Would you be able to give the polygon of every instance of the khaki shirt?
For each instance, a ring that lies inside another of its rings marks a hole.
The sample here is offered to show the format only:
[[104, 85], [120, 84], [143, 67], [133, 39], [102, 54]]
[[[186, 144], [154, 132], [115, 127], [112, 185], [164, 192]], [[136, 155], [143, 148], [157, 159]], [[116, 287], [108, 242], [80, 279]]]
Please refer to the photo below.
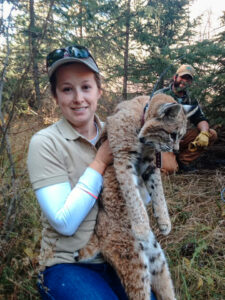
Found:
[[[27, 163], [30, 179], [34, 190], [47, 186], [59, 183], [70, 182], [72, 189], [74, 187], [85, 170], [95, 157], [96, 153], [96, 148], [86, 139], [79, 134], [70, 124], [66, 119], [62, 119], [54, 124], [36, 133], [32, 138], [29, 147]], [[74, 263], [74, 252], [86, 245], [93, 232], [98, 211], [97, 201], [94, 206], [81, 224], [76, 232], [71, 236], [64, 236], [53, 229], [43, 214], [41, 218], [43, 226], [41, 248], [39, 259], [40, 266], [44, 267], [60, 263]], [[102, 124], [96, 115], [95, 119], [101, 134]]]

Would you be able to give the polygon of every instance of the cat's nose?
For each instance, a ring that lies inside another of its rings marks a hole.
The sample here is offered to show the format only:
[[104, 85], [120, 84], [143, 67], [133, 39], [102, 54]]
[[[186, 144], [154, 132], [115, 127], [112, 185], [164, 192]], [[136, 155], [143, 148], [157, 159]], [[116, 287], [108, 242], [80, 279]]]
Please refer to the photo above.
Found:
[[146, 138], [142, 137], [138, 139], [140, 140], [139, 141], [144, 144], [145, 143], [145, 139]]

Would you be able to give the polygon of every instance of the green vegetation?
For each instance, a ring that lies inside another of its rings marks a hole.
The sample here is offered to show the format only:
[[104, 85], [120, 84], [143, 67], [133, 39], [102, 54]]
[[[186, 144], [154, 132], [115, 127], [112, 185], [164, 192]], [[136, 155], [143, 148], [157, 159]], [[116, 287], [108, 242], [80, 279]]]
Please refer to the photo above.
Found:
[[[150, 207], [149, 212], [154, 230], [167, 256], [176, 290], [177, 298], [181, 300], [194, 299], [205, 299], [220, 300], [224, 299], [225, 281], [224, 239], [225, 205], [222, 201], [220, 193], [224, 187], [225, 177], [225, 169], [221, 168], [217, 170], [203, 170], [196, 174], [173, 175], [163, 177], [164, 187], [172, 221], [173, 230], [168, 237], [161, 236], [154, 219]], [[18, 300], [31, 299], [39, 299], [35, 283], [38, 265], [37, 260], [41, 235], [40, 216], [40, 211], [29, 182], [26, 170], [26, 151], [31, 135], [39, 129], [43, 128], [43, 124], [50, 120], [54, 120], [53, 116], [48, 115], [44, 118], [37, 116], [28, 116], [14, 120], [11, 129], [13, 155], [17, 157], [16, 168], [18, 174], [17, 181], [17, 186], [19, 194], [19, 201], [10, 219], [16, 218], [12, 231], [3, 231], [3, 225], [7, 211], [7, 202], [11, 197], [13, 193], [10, 187], [5, 185], [4, 194], [0, 201], [1, 217], [1, 232], [5, 234], [1, 236], [1, 242], [0, 257], [1, 261], [0, 274], [0, 299], [14, 299]], [[2, 157], [0, 161], [2, 174], [7, 172], [7, 167]]]
[[224, 223], [225, 207], [224, 203], [221, 199], [220, 191], [224, 188], [225, 176], [225, 169], [217, 170], [203, 170], [195, 174], [173, 175], [164, 178], [164, 187], [168, 202], [173, 223], [173, 229], [171, 233], [168, 237], [159, 239], [168, 256], [171, 270], [177, 293], [178, 299], [211, 299], [220, 300], [224, 299], [225, 290], [224, 236]]
[[[200, 39], [196, 38], [196, 27], [201, 21], [200, 17], [192, 22], [189, 17], [189, 7], [193, 1], [183, 0], [148, 1], [144, 0], [96, 0], [92, 1], [58, 0], [27, 0], [21, 1], [3, 0], [0, 4], [0, 11], [4, 13], [7, 2], [13, 11], [8, 17], [1, 13], [0, 20], [0, 178], [0, 299], [39, 299], [35, 284], [37, 268], [37, 259], [41, 234], [40, 211], [30, 185], [26, 168], [26, 154], [30, 138], [35, 132], [58, 119], [58, 113], [49, 94], [45, 63], [46, 54], [54, 49], [78, 43], [89, 47], [99, 66], [104, 77], [104, 91], [99, 108], [99, 114], [104, 119], [112, 110], [116, 103], [124, 99], [129, 99], [138, 94], [151, 94], [158, 80], [158, 88], [168, 83], [178, 66], [183, 63], [193, 64], [197, 72], [193, 93], [203, 107], [210, 122], [216, 129], [223, 129], [225, 125], [224, 111], [225, 103], [225, 50], [224, 46], [225, 36], [225, 12], [221, 20], [221, 32], [216, 35]], [[167, 237], [157, 236], [166, 252], [169, 261], [178, 299], [225, 299], [224, 232], [224, 204], [220, 198], [220, 192], [224, 187], [225, 171], [223, 167], [218, 169], [191, 175], [176, 175], [163, 178], [173, 224], [172, 233]], [[154, 230], [158, 235], [158, 229], [154, 224]], [[164, 77], [159, 76], [165, 71]]]

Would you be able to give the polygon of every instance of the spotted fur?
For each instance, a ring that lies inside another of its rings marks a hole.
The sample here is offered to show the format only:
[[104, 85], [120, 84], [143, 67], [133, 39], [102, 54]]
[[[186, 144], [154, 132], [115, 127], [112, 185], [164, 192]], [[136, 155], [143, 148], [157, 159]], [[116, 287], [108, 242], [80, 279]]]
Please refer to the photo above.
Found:
[[[171, 229], [171, 224], [165, 199], [161, 180], [160, 171], [155, 165], [155, 151], [171, 151], [178, 150], [179, 141], [186, 131], [186, 117], [181, 105], [176, 103], [170, 96], [161, 94], [154, 96], [150, 102], [148, 96], [137, 97], [132, 100], [121, 102], [117, 107], [113, 115], [107, 118], [106, 126], [108, 139], [114, 156], [114, 163], [106, 169], [104, 177], [104, 186], [102, 194], [97, 222], [94, 233], [87, 246], [79, 251], [77, 260], [83, 261], [94, 257], [97, 253], [101, 252], [105, 258], [116, 270], [124, 286], [130, 300], [150, 300], [150, 289], [154, 290], [158, 300], [174, 300], [175, 296], [172, 281], [165, 256], [150, 227], [149, 218], [144, 201], [146, 197], [146, 189], [151, 196], [154, 214], [162, 234], [167, 235]], [[148, 102], [148, 109], [142, 114]]]

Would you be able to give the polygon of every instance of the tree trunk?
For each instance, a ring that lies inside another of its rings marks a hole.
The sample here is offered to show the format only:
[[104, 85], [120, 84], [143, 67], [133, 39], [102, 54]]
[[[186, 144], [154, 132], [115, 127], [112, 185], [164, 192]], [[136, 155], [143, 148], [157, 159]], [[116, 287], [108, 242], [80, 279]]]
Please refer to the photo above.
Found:
[[0, 0], [0, 34], [4, 33], [3, 32], [3, 0]]
[[38, 48], [40, 44], [41, 45], [45, 37], [47, 30], [48, 24], [50, 21], [51, 14], [52, 12], [52, 8], [54, 4], [55, 0], [50, 0], [50, 3], [48, 12], [47, 16], [43, 25], [41, 37], [38, 40], [38, 44], [37, 42]]
[[127, 100], [127, 91], [128, 73], [128, 66], [129, 50], [129, 46], [130, 28], [130, 0], [128, 0], [127, 3], [126, 20], [126, 33], [125, 38], [126, 38], [125, 42], [124, 59], [124, 69], [123, 86], [123, 93], [122, 91], [123, 99]]
[[40, 96], [39, 77], [39, 73], [37, 61], [37, 54], [36, 41], [35, 24], [34, 5], [34, 0], [31, 0], [29, 1], [30, 7], [29, 6], [30, 12], [30, 24], [29, 28], [30, 48], [30, 54], [32, 66], [33, 79], [34, 83], [35, 91], [35, 98], [33, 102], [34, 107], [38, 109], [40, 106], [40, 101], [41, 97]]
[[83, 38], [83, 26], [82, 17], [83, 19], [82, 15], [83, 11], [82, 6], [82, 0], [80, 0], [79, 3], [79, 15], [80, 21], [79, 19], [80, 25], [79, 27], [80, 31], [80, 38]]

